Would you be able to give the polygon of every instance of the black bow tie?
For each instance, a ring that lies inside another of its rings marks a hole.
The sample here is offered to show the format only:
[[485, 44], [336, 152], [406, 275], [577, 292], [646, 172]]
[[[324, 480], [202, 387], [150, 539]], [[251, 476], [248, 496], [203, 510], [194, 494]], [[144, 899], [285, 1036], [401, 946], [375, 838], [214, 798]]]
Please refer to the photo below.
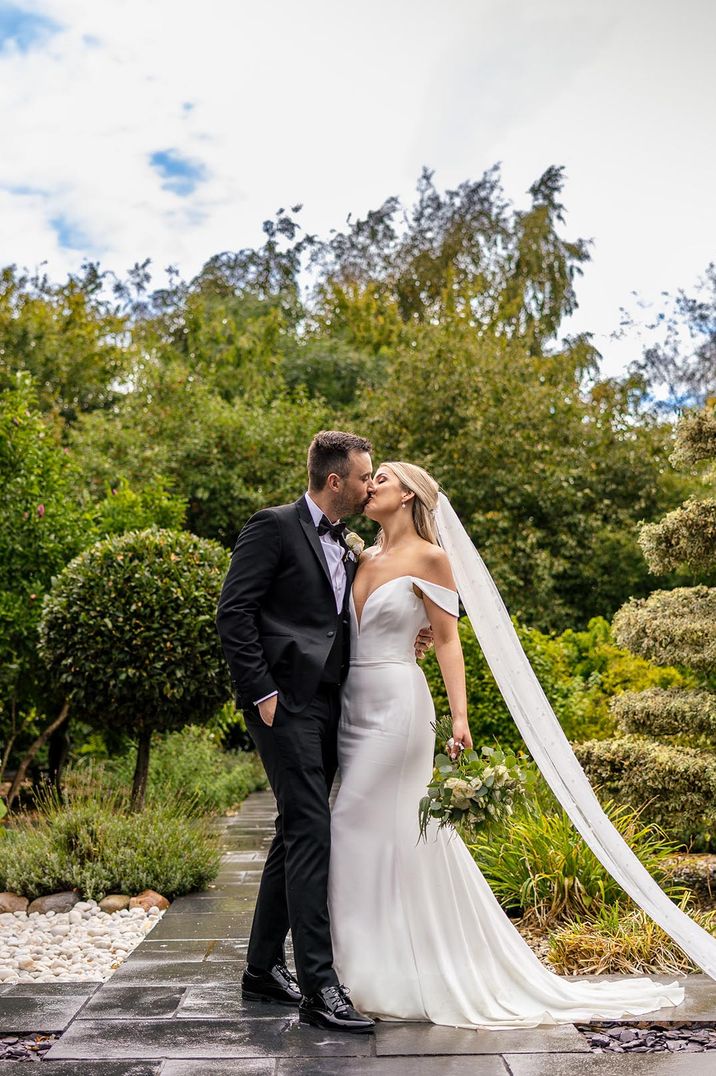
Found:
[[319, 536], [329, 533], [344, 546], [345, 544], [344, 535], [347, 528], [345, 523], [339, 521], [333, 525], [324, 514], [322, 516], [317, 528]]

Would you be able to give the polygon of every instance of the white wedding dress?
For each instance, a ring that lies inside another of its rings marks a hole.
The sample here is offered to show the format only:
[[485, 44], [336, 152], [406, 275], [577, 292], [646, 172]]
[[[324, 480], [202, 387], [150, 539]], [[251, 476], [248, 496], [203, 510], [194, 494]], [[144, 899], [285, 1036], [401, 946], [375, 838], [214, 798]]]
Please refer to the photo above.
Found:
[[341, 782], [333, 811], [329, 898], [335, 968], [358, 1008], [381, 1019], [426, 1021], [459, 1027], [497, 1029], [634, 1016], [681, 1003], [685, 991], [675, 983], [664, 985], [645, 978], [608, 982], [577, 981], [551, 973], [537, 958], [501, 908], [463, 841], [451, 830], [431, 828], [427, 842], [419, 840], [418, 805], [432, 774], [434, 742], [434, 709], [428, 685], [414, 655], [414, 638], [428, 620], [422, 598], [415, 593], [414, 584], [440, 606], [457, 617], [459, 600], [453, 591], [407, 574], [384, 583], [368, 596], [359, 626], [351, 595], [351, 663], [343, 691], [338, 747]]

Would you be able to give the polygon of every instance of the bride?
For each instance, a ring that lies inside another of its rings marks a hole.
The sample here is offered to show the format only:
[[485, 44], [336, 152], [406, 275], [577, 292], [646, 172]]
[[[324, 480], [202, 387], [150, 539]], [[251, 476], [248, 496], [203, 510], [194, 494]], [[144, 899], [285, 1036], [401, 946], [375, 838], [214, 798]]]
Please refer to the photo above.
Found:
[[[454, 831], [430, 829], [427, 843], [419, 840], [418, 805], [432, 773], [434, 708], [425, 677], [415, 660], [413, 645], [417, 630], [430, 623], [450, 704], [455, 742], [471, 747], [463, 659], [457, 630], [458, 590], [490, 664], [533, 757], [583, 835], [621, 884], [685, 946], [714, 958], [701, 936], [716, 943], [668, 900], [607, 822], [520, 649], [516, 657], [510, 621], [487, 572], [433, 478], [414, 464], [392, 462], [380, 465], [365, 513], [382, 527], [375, 545], [362, 554], [351, 597], [351, 662], [343, 692], [338, 744], [341, 781], [332, 816], [329, 904], [336, 971], [350, 986], [355, 1006], [381, 1019], [430, 1021], [437, 1024], [486, 1029], [526, 1027], [598, 1018], [616, 1019], [679, 1004], [685, 992], [676, 982], [666, 985], [644, 978], [607, 982], [576, 981], [551, 973], [529, 948], [500, 906], [464, 843]], [[488, 590], [481, 591], [476, 566], [488, 577]]]

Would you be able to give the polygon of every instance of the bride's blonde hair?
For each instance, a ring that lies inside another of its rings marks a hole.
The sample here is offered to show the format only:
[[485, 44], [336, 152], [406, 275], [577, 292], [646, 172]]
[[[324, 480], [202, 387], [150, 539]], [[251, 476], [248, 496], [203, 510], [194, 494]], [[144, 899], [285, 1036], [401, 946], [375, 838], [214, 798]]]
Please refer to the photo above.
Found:
[[[437, 545], [438, 543], [435, 513], [438, 503], [439, 484], [423, 468], [407, 462], [385, 461], [380, 466], [388, 468], [395, 474], [405, 491], [415, 493], [412, 503], [412, 518], [418, 535], [425, 540]], [[376, 539], [375, 545], [382, 545], [382, 528]]]

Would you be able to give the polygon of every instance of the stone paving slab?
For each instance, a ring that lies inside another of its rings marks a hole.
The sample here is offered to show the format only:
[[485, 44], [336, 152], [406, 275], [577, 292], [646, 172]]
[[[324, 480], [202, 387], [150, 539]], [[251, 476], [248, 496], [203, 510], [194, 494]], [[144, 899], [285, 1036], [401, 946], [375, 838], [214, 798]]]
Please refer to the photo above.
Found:
[[241, 961], [173, 961], [165, 964], [160, 956], [160, 962], [150, 961], [137, 961], [127, 962], [118, 969], [107, 984], [107, 988], [132, 984], [140, 986], [174, 986], [203, 985], [227, 983], [234, 984], [240, 983], [244, 966]]
[[210, 904], [218, 900], [231, 900], [235, 899], [251, 901], [253, 906], [258, 895], [259, 887], [258, 882], [243, 882], [239, 883], [227, 883], [205, 892], [192, 894], [192, 901], [196, 903], [198, 911], [201, 911], [200, 904]]
[[549, 1027], [479, 1031], [422, 1023], [395, 1023], [381, 1022], [376, 1027], [375, 1042], [377, 1056], [397, 1055], [407, 1058], [413, 1055], [464, 1055], [547, 1052], [591, 1052], [586, 1039], [571, 1025], [561, 1025]]
[[[207, 962], [240, 960], [245, 962], [248, 945], [248, 940], [233, 941], [231, 940], [224, 940], [210, 943], [210, 947], [207, 952], [206, 957]], [[285, 950], [291, 953], [291, 947], [287, 945]]]
[[86, 1002], [88, 994], [61, 997], [18, 995], [4, 994], [0, 999], [0, 1026], [3, 1034], [26, 1034], [36, 1032], [60, 1032], [64, 1030]]
[[[245, 1001], [242, 996], [240, 986], [207, 986], [186, 988], [176, 1014], [177, 1018], [212, 1018], [224, 1020], [232, 1020], [244, 1018], [264, 1019], [275, 1018], [282, 1010], [273, 1004], [256, 1001]], [[287, 1007], [283, 1010], [286, 1018], [294, 1017], [295, 1010]]]
[[[42, 1076], [158, 1076], [162, 1070], [162, 1061], [127, 1060], [113, 1061], [81, 1061], [43, 1061], [38, 1063], [42, 1068]], [[0, 1075], [14, 1076], [29, 1071], [30, 1063], [0, 1061]], [[235, 1076], [239, 1076], [238, 1070], [234, 1068]], [[27, 1063], [28, 1068], [21, 1067]]]
[[509, 1076], [509, 1071], [502, 1060], [494, 1055], [468, 1058], [453, 1057], [411, 1058], [407, 1068], [403, 1058], [343, 1058], [337, 1063], [335, 1059], [310, 1058], [290, 1058], [255, 1060], [241, 1060], [239, 1069], [235, 1061], [166, 1061], [161, 1070], [161, 1076], [339, 1076], [430, 1076]]
[[86, 1003], [82, 1015], [82, 1019], [127, 1020], [169, 1018], [173, 1017], [184, 997], [185, 987], [146, 987], [142, 988], [117, 986], [110, 990], [101, 990]]
[[177, 915], [182, 914], [198, 917], [204, 915], [252, 916], [255, 903], [256, 894], [246, 895], [240, 887], [235, 887], [235, 895], [230, 894], [211, 898], [201, 897], [196, 898], [184, 897], [177, 898], [172, 905]]
[[220, 914], [207, 915], [185, 914], [178, 912], [174, 915], [165, 915], [151, 932], [155, 940], [206, 939], [248, 937], [252, 921], [252, 913], [232, 915]]
[[512, 1076], [713, 1076], [716, 1072], [716, 1055], [712, 1051], [685, 1055], [656, 1053], [636, 1055], [632, 1053], [591, 1055], [575, 1058], [575, 1054], [506, 1054], [505, 1060]]
[[62, 997], [89, 996], [102, 985], [102, 980], [85, 980], [74, 982], [35, 982], [29, 981], [12, 984], [4, 984], [0, 991], [0, 995], [7, 994], [17, 997], [38, 997], [47, 996], [55, 998]]
[[59, 1041], [53, 1045], [47, 1055], [48, 1059], [144, 1058], [191, 1059], [298, 1056], [303, 1057], [351, 1057], [372, 1055], [372, 1035], [331, 1034], [315, 1028], [299, 1026], [295, 1018], [286, 1019], [246, 1019], [227, 1021], [190, 1019], [182, 1020], [141, 1020], [132, 1022], [75, 1020]]
[[[199, 962], [205, 960], [210, 949], [217, 943], [211, 940], [203, 939], [172, 941], [157, 941], [150, 944], [150, 937], [145, 942], [139, 945], [127, 958], [119, 970], [129, 964], [133, 966], [137, 964], [181, 962]], [[107, 985], [111, 984], [117, 973], [115, 972], [114, 976], [107, 981]]]
[[279, 1059], [276, 1076], [337, 1076], [338, 1071], [341, 1076], [509, 1076], [509, 1071], [501, 1057], [494, 1055], [465, 1057], [437, 1056], [428, 1058], [412, 1057], [408, 1060], [402, 1057], [390, 1058], [342, 1059], [339, 1071], [331, 1061], [307, 1059]]
[[[272, 1058], [264, 1059], [243, 1059], [238, 1063], [234, 1060], [204, 1060], [196, 1059], [189, 1061], [166, 1061], [161, 1069], [161, 1076], [276, 1076], [278, 1061]], [[336, 1072], [335, 1062], [331, 1062], [331, 1075], [335, 1076]], [[344, 1072], [344, 1062], [341, 1061], [340, 1071]], [[320, 1071], [315, 1068], [317, 1062], [313, 1060], [314, 1071]]]

